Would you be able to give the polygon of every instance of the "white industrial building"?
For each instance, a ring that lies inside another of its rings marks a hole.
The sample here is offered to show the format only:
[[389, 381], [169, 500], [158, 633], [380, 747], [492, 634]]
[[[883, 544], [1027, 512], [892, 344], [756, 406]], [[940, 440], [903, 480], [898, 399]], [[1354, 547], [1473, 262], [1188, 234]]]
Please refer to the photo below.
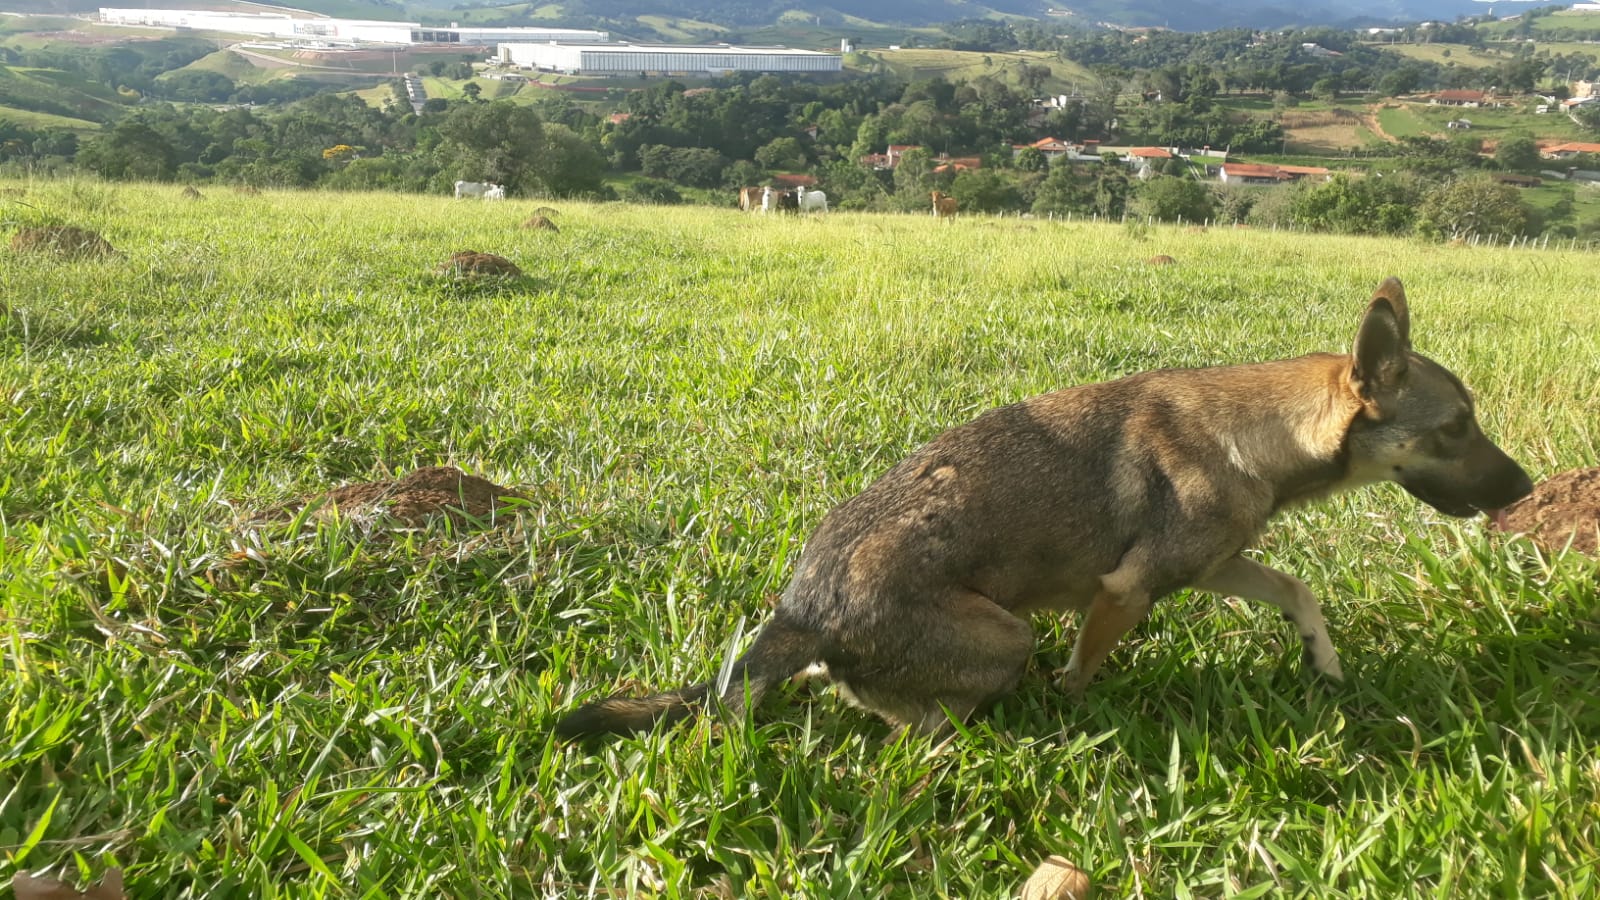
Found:
[[561, 42], [535, 43], [507, 43], [499, 43], [498, 56], [502, 62], [525, 68], [574, 75], [607, 75], [653, 73], [670, 74], [723, 74], [733, 72], [837, 72], [842, 69], [842, 57], [833, 54], [788, 48], [750, 48], [725, 45], [697, 46], [618, 43], [584, 44]]
[[198, 10], [100, 8], [100, 20], [105, 24], [149, 26], [220, 32], [326, 43], [429, 44], [454, 44], [485, 45], [508, 41], [559, 41], [569, 43], [604, 42], [610, 38], [605, 31], [531, 27], [492, 28], [488, 27], [424, 26], [417, 23], [296, 16], [279, 13], [241, 13]]

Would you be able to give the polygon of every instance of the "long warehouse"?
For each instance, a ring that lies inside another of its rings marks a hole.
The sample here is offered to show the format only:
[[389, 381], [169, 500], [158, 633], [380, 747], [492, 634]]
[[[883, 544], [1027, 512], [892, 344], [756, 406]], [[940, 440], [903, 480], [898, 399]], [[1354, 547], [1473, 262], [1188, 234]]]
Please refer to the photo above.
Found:
[[467, 44], [486, 45], [508, 40], [523, 41], [604, 42], [610, 38], [605, 31], [534, 27], [426, 26], [412, 22], [356, 20], [276, 13], [250, 13], [170, 9], [100, 8], [100, 20], [107, 24], [149, 26], [212, 31], [315, 42], [410, 44]]
[[499, 43], [499, 58], [503, 62], [525, 68], [574, 75], [645, 74], [721, 74], [735, 72], [837, 72], [842, 69], [842, 57], [833, 54], [786, 48], [750, 48], [725, 45], [696, 46], [617, 43]]

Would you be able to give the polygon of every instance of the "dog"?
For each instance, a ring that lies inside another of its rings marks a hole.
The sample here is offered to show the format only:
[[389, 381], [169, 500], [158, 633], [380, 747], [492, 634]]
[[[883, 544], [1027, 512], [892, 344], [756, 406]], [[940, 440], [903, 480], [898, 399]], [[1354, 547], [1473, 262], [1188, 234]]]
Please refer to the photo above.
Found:
[[1076, 610], [1084, 614], [1062, 681], [1078, 697], [1116, 644], [1146, 616], [1155, 600], [1184, 587], [1276, 606], [1299, 632], [1308, 668], [1336, 682], [1344, 676], [1316, 599], [1302, 581], [1241, 555], [1276, 512], [1292, 505], [1371, 483], [1391, 481], [1444, 514], [1460, 518], [1501, 509], [1533, 491], [1528, 474], [1480, 430], [1472, 397], [1454, 373], [1411, 349], [1408, 305], [1399, 279], [1383, 281], [1367, 305], [1350, 354], [1321, 353], [1272, 362], [1194, 369], [1164, 369], [1057, 391], [994, 410], [939, 435], [826, 516], [802, 552], [791, 582], [768, 623], [715, 687], [710, 681], [642, 698], [612, 697], [587, 704], [561, 719], [555, 729], [564, 738], [635, 732], [687, 717], [717, 701], [736, 716], [774, 685], [806, 669], [824, 670], [846, 698], [898, 726], [936, 734], [1016, 689], [1033, 648], [1031, 612]]

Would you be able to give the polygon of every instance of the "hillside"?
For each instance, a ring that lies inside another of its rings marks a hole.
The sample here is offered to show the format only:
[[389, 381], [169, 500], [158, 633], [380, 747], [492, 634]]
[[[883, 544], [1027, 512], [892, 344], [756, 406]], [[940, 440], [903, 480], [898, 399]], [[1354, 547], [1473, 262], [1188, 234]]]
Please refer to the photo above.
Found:
[[114, 119], [129, 101], [103, 87], [74, 74], [54, 69], [0, 65], [0, 107], [67, 119], [80, 124], [71, 127], [91, 126]]
[[[121, 255], [73, 264], [0, 253], [0, 377], [6, 470], [0, 482], [0, 603], [10, 677], [0, 679], [0, 825], [17, 850], [0, 856], [0, 885], [22, 870], [93, 880], [114, 864], [144, 898], [226, 886], [230, 896], [383, 898], [611, 896], [959, 898], [1006, 900], [1043, 856], [1059, 852], [1090, 872], [1103, 897], [1278, 896], [1287, 885], [1352, 900], [1585, 896], [1598, 877], [1591, 810], [1600, 787], [1600, 602], [1593, 559], [1542, 552], [1475, 519], [1447, 519], [1390, 485], [1284, 511], [1251, 555], [1302, 578], [1321, 603], [1349, 680], [1342, 687], [1308, 681], [1295, 632], [1266, 606], [1182, 590], [1158, 602], [1080, 701], [1056, 686], [1077, 632], [1075, 617], [1041, 613], [1021, 687], [946, 743], [896, 734], [816, 681], [779, 690], [750, 715], [718, 716], [604, 744], [557, 742], [552, 723], [583, 700], [710, 679], [766, 619], [821, 517], [941, 430], [1034, 393], [1148, 369], [1246, 362], [1350, 347], [1361, 308], [1384, 275], [1406, 279], [1413, 341], [1470, 385], [1483, 428], [1539, 478], [1599, 460], [1600, 307], [1591, 302], [1596, 254], [1238, 230], [840, 213], [803, 221], [711, 209], [272, 190], [256, 193], [78, 182], [0, 182], [34, 214], [100, 229]], [[495, 515], [406, 527], [369, 509], [302, 506], [324, 490], [456, 464], [523, 495]], [[526, 273], [507, 282], [432, 275], [447, 254], [468, 247], [508, 256]], [[537, 205], [554, 205], [561, 231], [519, 229]]]

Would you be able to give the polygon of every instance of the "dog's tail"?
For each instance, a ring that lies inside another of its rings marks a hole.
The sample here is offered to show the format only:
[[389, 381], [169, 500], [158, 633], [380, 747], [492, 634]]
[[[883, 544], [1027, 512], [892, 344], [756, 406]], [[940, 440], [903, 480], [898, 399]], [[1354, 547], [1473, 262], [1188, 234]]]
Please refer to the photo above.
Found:
[[[733, 663], [722, 702], [732, 712], [741, 712], [747, 702], [754, 706], [770, 687], [799, 672], [820, 659], [823, 637], [814, 630], [786, 621], [780, 614], [764, 627], [749, 650]], [[640, 698], [615, 696], [586, 704], [562, 718], [555, 727], [556, 736], [565, 739], [648, 731], [659, 722], [672, 723], [704, 711], [709, 704], [715, 679]]]

